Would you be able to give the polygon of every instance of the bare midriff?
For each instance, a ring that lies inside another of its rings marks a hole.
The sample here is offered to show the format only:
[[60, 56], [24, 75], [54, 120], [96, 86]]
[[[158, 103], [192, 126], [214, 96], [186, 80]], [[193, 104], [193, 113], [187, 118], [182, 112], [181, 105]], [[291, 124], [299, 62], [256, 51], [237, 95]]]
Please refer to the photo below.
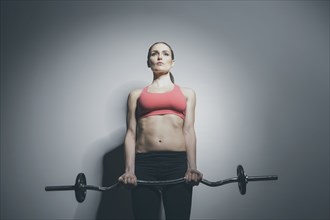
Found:
[[138, 153], [154, 151], [186, 151], [185, 142], [183, 132], [183, 119], [173, 114], [168, 114], [166, 115], [155, 115], [139, 119], [137, 123], [137, 130], [136, 151]]

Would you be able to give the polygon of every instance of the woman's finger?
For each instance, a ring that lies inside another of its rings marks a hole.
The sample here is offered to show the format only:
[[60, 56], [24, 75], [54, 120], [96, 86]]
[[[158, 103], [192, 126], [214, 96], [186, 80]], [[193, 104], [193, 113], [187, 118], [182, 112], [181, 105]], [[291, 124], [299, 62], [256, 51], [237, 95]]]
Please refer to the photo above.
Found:
[[196, 172], [194, 175], [194, 181], [196, 181], [197, 183], [198, 179], [198, 174]]
[[194, 173], [191, 173], [191, 181], [194, 181]]
[[191, 173], [189, 172], [187, 173], [187, 177], [186, 181], [189, 182], [191, 181]]

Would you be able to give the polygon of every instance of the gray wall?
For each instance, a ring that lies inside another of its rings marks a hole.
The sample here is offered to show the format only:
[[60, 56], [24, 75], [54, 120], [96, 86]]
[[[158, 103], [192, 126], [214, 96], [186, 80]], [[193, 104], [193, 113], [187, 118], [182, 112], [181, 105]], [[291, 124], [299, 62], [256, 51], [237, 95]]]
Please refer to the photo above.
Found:
[[240, 196], [236, 183], [212, 189], [203, 185], [194, 188], [192, 219], [329, 219], [329, 1], [171, 1], [167, 2], [97, 1], [47, 1], [43, 2], [1, 1], [1, 219], [59, 219], [128, 218], [132, 217], [128, 190], [118, 188], [111, 192], [103, 193], [89, 191], [85, 202], [81, 204], [76, 203], [73, 192], [44, 192], [44, 186], [49, 185], [73, 184], [77, 172], [85, 172], [89, 184], [111, 185], [123, 170], [122, 144], [125, 131], [126, 98], [129, 91], [150, 84], [153, 75], [146, 65], [147, 48], [155, 41], [166, 41], [174, 48], [176, 64], [172, 71], [179, 85], [193, 88], [197, 93], [196, 128], [198, 143], [198, 165], [205, 178], [213, 180], [236, 176], [236, 166], [242, 163], [248, 175], [279, 174], [279, 181], [249, 183], [246, 196]]

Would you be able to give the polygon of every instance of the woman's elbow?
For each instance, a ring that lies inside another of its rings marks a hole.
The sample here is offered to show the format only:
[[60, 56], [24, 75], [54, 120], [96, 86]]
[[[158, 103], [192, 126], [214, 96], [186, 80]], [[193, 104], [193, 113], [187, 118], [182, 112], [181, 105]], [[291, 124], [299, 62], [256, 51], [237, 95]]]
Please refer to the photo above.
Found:
[[186, 126], [188, 127], [184, 127], [183, 130], [183, 134], [186, 135], [194, 135], [195, 133], [194, 127], [192, 126]]
[[134, 129], [132, 129], [128, 128], [126, 132], [125, 139], [135, 139], [136, 135], [136, 133]]

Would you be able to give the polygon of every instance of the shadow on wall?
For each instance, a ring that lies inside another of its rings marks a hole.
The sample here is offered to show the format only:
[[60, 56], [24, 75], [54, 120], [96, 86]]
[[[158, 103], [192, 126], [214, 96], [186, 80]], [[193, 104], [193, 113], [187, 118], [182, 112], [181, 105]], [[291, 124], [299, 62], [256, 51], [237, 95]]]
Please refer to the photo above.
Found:
[[[111, 190], [102, 193], [101, 200], [97, 209], [96, 218], [94, 219], [100, 220], [104, 220], [133, 219], [133, 214], [131, 202], [131, 197], [130, 190], [124, 187], [120, 186], [114, 188]], [[103, 156], [102, 167], [103, 172], [102, 175], [102, 186], [109, 186], [117, 182], [118, 182], [118, 177], [122, 175], [125, 170], [124, 143], [122, 143], [117, 146], [113, 148]], [[142, 88], [146, 82], [134, 81], [125, 84], [119, 87], [113, 94], [121, 94], [121, 97], [117, 97], [119, 100], [112, 100], [109, 105], [110, 107], [108, 112], [116, 111], [112, 109], [114, 107], [113, 103], [120, 103], [124, 100], [122, 108], [117, 109], [117, 113], [122, 111], [126, 113], [126, 107], [127, 96], [131, 90], [138, 88]], [[118, 129], [118, 131], [113, 133], [105, 145], [115, 142], [118, 138], [124, 140], [124, 137], [120, 137], [127, 130]], [[123, 115], [126, 117], [126, 114]]]
[[[120, 186], [109, 191], [103, 192], [96, 216], [96, 219], [101, 220], [108, 220], [129, 219], [133, 219], [133, 214], [132, 210], [131, 201], [130, 190]], [[102, 186], [109, 186], [117, 182], [118, 178], [122, 174], [125, 169], [124, 144], [122, 144], [115, 148], [104, 155], [103, 159], [103, 163]]]
[[[125, 167], [124, 141], [126, 130], [125, 120], [126, 116], [127, 108], [126, 104], [129, 91], [138, 88], [142, 88], [145, 83], [143, 83], [136, 81], [132, 81], [119, 86], [111, 91], [111, 95], [108, 101], [108, 106], [106, 110], [109, 114], [107, 114], [105, 120], [109, 122], [109, 128], [112, 128], [109, 134], [93, 142], [88, 148], [83, 159], [83, 165], [85, 172], [90, 174], [87, 181], [101, 178], [101, 186], [109, 186], [117, 182], [118, 182], [118, 177], [124, 173]], [[76, 219], [81, 219], [86, 218], [114, 220], [115, 219], [133, 219], [130, 190], [120, 186], [101, 193], [101, 199], [97, 196], [94, 201], [89, 204], [92, 209], [86, 209], [86, 206], [78, 206], [76, 213]], [[95, 210], [95, 212], [90, 210]]]

